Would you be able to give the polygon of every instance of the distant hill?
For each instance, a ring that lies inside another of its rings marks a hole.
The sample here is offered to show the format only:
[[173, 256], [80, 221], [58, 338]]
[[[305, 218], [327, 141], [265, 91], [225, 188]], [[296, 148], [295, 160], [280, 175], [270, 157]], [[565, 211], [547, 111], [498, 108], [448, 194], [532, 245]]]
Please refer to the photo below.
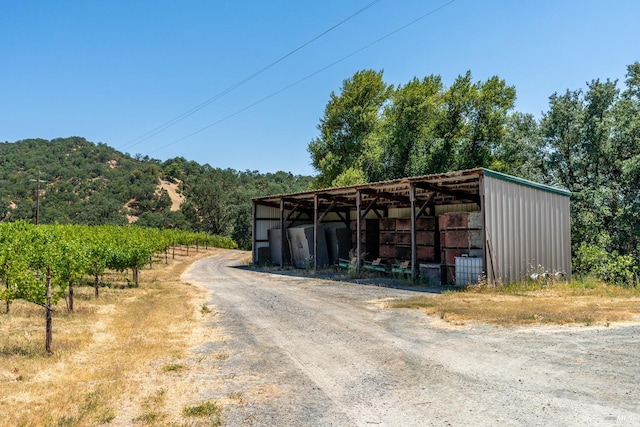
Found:
[[[36, 220], [36, 200], [39, 199], [39, 223], [111, 224], [134, 224], [163, 228], [181, 228], [231, 236], [244, 248], [251, 245], [251, 198], [270, 194], [302, 191], [308, 188], [312, 178], [307, 176], [297, 176], [284, 172], [262, 174], [256, 171], [241, 171], [215, 168], [179, 157], [162, 162], [146, 157], [133, 158], [102, 143], [94, 144], [79, 136], [49, 140], [33, 139], [0, 143], [0, 221], [12, 221], [20, 219]], [[36, 197], [38, 173], [41, 181], [39, 198]]]

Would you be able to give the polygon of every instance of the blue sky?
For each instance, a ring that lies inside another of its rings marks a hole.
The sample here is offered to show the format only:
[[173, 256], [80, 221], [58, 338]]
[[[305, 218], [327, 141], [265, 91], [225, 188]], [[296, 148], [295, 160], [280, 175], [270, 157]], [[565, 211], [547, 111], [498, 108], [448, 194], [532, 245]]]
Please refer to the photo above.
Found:
[[[384, 0], [264, 1], [202, 0], [196, 1], [0, 0], [0, 141], [78, 136], [133, 154], [138, 153], [162, 160], [178, 156], [216, 167], [267, 172], [283, 170], [298, 174], [315, 174], [307, 150], [308, 143], [318, 135], [317, 126], [332, 91], [339, 92], [343, 80], [363, 69], [384, 70], [384, 81], [396, 85], [432, 74], [441, 75], [446, 85], [470, 69], [475, 82], [496, 75], [517, 88], [516, 110], [541, 116], [552, 93], [581, 88], [591, 79], [619, 79], [622, 86], [627, 65], [640, 60], [640, 3], [636, 0], [483, 0]], [[147, 140], [141, 137], [237, 84], [368, 5], [361, 13], [230, 92]], [[365, 49], [360, 49], [432, 11], [428, 16]]]

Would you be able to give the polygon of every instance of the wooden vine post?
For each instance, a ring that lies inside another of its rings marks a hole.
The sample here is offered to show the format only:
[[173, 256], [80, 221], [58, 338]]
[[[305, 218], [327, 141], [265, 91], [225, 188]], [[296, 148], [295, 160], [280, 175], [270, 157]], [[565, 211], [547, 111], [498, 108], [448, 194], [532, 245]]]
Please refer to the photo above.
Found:
[[68, 286], [69, 300], [68, 311], [72, 313], [74, 309], [74, 291], [73, 282], [70, 281]]
[[[9, 314], [10, 310], [10, 299], [11, 298], [7, 297], [6, 304], [6, 314]], [[9, 278], [7, 277], [5, 277], [5, 284], [7, 291], [9, 288]]]
[[95, 292], [95, 297], [97, 298], [99, 294], [99, 286], [98, 267], [98, 263], [96, 262], [94, 262], [94, 276], [95, 282], [94, 280]]
[[135, 287], [138, 287], [139, 285], [139, 268], [137, 264], [133, 266], [133, 279]]
[[45, 347], [48, 356], [52, 354], [51, 348], [52, 340], [52, 318], [51, 295], [51, 270], [48, 266], [46, 273], [46, 298], [45, 302], [46, 318], [46, 328]]

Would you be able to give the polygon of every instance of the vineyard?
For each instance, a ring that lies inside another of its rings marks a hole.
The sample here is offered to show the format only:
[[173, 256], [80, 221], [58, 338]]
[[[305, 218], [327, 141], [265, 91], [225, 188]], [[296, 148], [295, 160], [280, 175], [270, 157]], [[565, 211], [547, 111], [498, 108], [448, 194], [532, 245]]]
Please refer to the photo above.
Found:
[[19, 221], [12, 223], [0, 223], [0, 299], [6, 302], [6, 313], [10, 313], [11, 302], [18, 298], [43, 307], [46, 315], [46, 336], [45, 345], [47, 353], [51, 354], [52, 326], [51, 314], [55, 306], [61, 299], [65, 299], [68, 310], [72, 312], [74, 287], [90, 276], [95, 288], [95, 297], [99, 295], [100, 277], [108, 270], [121, 272], [130, 271], [132, 275], [131, 286], [138, 286], [140, 269], [155, 262], [161, 262], [170, 256], [169, 251], [177, 246], [194, 246], [232, 248], [236, 246], [232, 239], [212, 235], [175, 230], [162, 230], [138, 227], [60, 225], [35, 225]]

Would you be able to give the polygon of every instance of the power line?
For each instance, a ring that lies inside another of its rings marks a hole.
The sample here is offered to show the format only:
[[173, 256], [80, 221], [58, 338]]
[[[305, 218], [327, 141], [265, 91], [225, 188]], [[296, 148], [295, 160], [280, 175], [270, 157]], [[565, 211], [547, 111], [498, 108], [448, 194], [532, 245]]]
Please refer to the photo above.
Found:
[[356, 50], [326, 66], [279, 90], [257, 101], [202, 128], [183, 137], [173, 141], [150, 152], [152, 154], [162, 150], [202, 132], [227, 120], [291, 88], [313, 77], [338, 64], [355, 55], [384, 40], [414, 24], [437, 12], [455, 2], [455, 0], [451, 0], [402, 26], [394, 30], [366, 45]]
[[303, 44], [297, 47], [283, 56], [252, 74], [248, 76], [184, 113], [144, 134], [124, 145], [121, 149], [125, 149], [130, 148], [143, 142], [183, 120], [234, 90], [245, 84], [251, 80], [294, 54], [322, 37], [381, 1], [382, 0], [374, 0], [355, 12]]

